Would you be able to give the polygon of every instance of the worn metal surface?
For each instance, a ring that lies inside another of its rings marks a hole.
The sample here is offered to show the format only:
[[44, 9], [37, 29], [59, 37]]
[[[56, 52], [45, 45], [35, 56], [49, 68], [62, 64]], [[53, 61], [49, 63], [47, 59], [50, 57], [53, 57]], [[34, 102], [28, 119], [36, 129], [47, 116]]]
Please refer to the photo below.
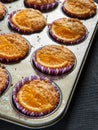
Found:
[[[55, 123], [63, 116], [66, 112], [77, 83], [82, 69], [86, 59], [95, 33], [97, 27], [98, 15], [98, 10], [97, 13], [94, 17], [87, 20], [82, 20], [84, 24], [87, 28], [89, 33], [88, 34], [87, 38], [81, 43], [76, 45], [70, 46], [66, 46], [65, 44], [65, 47], [69, 48], [75, 55], [77, 59], [77, 63], [75, 67], [71, 73], [66, 75], [55, 77], [51, 77], [47, 76], [50, 78], [58, 85], [61, 90], [62, 94], [62, 99], [61, 104], [57, 110], [53, 113], [48, 116], [36, 119], [37, 118], [29, 118], [24, 116], [14, 109], [11, 100], [12, 90], [14, 86], [18, 81], [22, 79], [22, 77], [26, 77], [30, 75], [37, 75], [39, 74], [35, 71], [30, 61], [31, 56], [34, 51], [40, 47], [44, 46], [45, 45], [49, 45], [53, 44], [57, 45], [58, 43], [55, 42], [49, 37], [48, 32], [48, 26], [46, 26], [42, 32], [33, 34], [31, 35], [23, 35], [30, 43], [32, 47], [30, 52], [28, 56], [25, 59], [18, 63], [9, 65], [5, 64], [5, 65], [10, 73], [11, 73], [12, 79], [12, 86], [10, 86], [7, 90], [0, 98], [0, 118], [7, 121], [27, 127], [32, 128], [37, 128], [46, 127]], [[13, 11], [19, 9], [25, 8], [23, 2], [24, 1], [19, 0], [17, 1], [9, 4], [5, 4], [7, 8], [8, 12], [7, 11], [8, 14], [3, 21], [0, 21], [0, 33], [7, 33], [11, 32], [11, 31], [8, 26], [8, 15]], [[61, 6], [62, 4], [62, 0], [61, 1], [59, 5], [56, 9], [52, 11], [47, 13], [43, 13], [44, 15], [47, 19], [47, 23], [51, 23], [53, 20], [64, 17], [68, 17], [62, 12]], [[42, 75], [41, 72], [39, 75]]]

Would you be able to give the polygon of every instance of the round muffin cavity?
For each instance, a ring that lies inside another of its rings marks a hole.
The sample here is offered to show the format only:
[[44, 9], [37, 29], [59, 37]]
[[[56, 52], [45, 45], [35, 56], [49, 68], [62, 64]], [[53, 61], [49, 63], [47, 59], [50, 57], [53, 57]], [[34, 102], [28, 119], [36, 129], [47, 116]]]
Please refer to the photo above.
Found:
[[0, 34], [0, 60], [1, 62], [5, 62], [9, 63], [21, 60], [22, 59], [28, 54], [29, 50], [30, 46], [29, 48], [29, 43], [20, 35], [16, 33], [12, 33], [10, 34]]
[[52, 9], [53, 9], [58, 6], [58, 4], [59, 0], [37, 0], [39, 1], [35, 0], [24, 0], [24, 3], [26, 7], [37, 9], [41, 11], [48, 11]]
[[4, 67], [0, 67], [0, 95], [5, 91], [9, 84], [9, 76], [7, 71]]
[[63, 4], [63, 9], [64, 13], [70, 16], [71, 17], [82, 19], [86, 19], [91, 17], [95, 15], [96, 13], [97, 8], [94, 2], [94, 0], [65, 0], [65, 2]]
[[81, 42], [86, 38], [87, 34], [87, 30], [86, 28], [81, 21], [77, 19], [71, 18], [67, 19], [69, 18], [61, 18], [56, 20], [51, 24], [49, 26], [49, 33], [52, 38], [58, 42], [65, 44], [70, 45], [76, 44]]
[[27, 34], [33, 33], [36, 32], [42, 31], [43, 29], [46, 25], [46, 20], [42, 13], [40, 11], [32, 9], [21, 9], [23, 10], [14, 11], [14, 12], [10, 14], [9, 19], [9, 24], [12, 29], [20, 33]]
[[40, 117], [46, 115], [50, 113], [56, 109], [60, 101], [61, 96], [60, 95], [60, 91], [56, 84], [55, 84], [48, 79], [47, 78], [32, 76], [31, 77], [27, 77], [17, 83], [14, 88], [12, 95], [12, 100], [15, 107], [22, 113], [28, 116], [33, 117]]
[[46, 74], [53, 75], [59, 75], [70, 72], [74, 66], [75, 64], [76, 58], [75, 60], [75, 55], [68, 49], [63, 46], [53, 45], [48, 45], [46, 46], [45, 46], [41, 48], [36, 51], [35, 52], [32, 56], [32, 61], [35, 67], [40, 71]]
[[1, 21], [4, 17], [6, 13], [6, 9], [5, 5], [0, 2], [0, 19]]

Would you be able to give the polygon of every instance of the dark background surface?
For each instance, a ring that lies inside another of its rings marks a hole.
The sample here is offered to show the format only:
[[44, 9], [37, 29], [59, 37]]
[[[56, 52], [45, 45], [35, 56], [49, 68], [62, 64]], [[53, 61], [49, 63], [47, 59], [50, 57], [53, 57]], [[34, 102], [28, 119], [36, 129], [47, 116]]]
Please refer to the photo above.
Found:
[[[71, 102], [67, 113], [64, 117], [63, 119], [53, 126], [47, 128], [41, 129], [44, 130], [81, 130], [98, 130], [98, 28], [94, 39], [88, 56], [85, 64], [81, 75], [78, 83], [74, 94]], [[0, 120], [0, 130], [29, 130], [29, 129], [19, 126], [13, 124]], [[97, 2], [98, 4], [98, 0], [94, 0]]]

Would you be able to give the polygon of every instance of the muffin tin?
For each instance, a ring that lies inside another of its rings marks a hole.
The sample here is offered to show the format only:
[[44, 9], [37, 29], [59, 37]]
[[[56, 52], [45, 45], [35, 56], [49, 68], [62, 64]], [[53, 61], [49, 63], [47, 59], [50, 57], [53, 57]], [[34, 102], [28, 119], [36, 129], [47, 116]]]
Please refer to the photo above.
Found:
[[[48, 26], [46, 26], [42, 32], [29, 35], [21, 35], [25, 38], [30, 42], [31, 46], [31, 50], [29, 55], [24, 59], [20, 62], [12, 64], [4, 64], [9, 72], [10, 72], [12, 78], [12, 82], [8, 89], [3, 94], [0, 98], [0, 119], [17, 124], [23, 126], [30, 128], [40, 128], [47, 127], [54, 124], [62, 118], [67, 111], [69, 105], [77, 83], [79, 78], [88, 53], [92, 43], [97, 27], [98, 15], [98, 11], [97, 9], [97, 14], [93, 17], [89, 19], [85, 20], [82, 20], [83, 24], [87, 27], [88, 32], [88, 36], [87, 37], [84, 41], [79, 44], [70, 46], [64, 46], [70, 49], [75, 55], [77, 59], [77, 62], [75, 68], [69, 73], [65, 75], [59, 76], [49, 76], [35, 70], [36, 69], [32, 66], [31, 57], [33, 52], [40, 47], [47, 45], [58, 45], [58, 43], [52, 40], [48, 32]], [[42, 75], [47, 77], [57, 84], [61, 91], [61, 97], [60, 104], [56, 110], [51, 114], [44, 116], [40, 118], [36, 118], [28, 117], [24, 115], [19, 112], [13, 107], [12, 98], [12, 92], [15, 85], [20, 80], [25, 77], [31, 76], [32, 75]], [[7, 8], [8, 11], [6, 17], [1, 21], [0, 22], [0, 33], [7, 33], [14, 32], [9, 28], [8, 23], [8, 17], [10, 13], [18, 9], [22, 9], [25, 8], [24, 3], [24, 1], [20, 0], [11, 3], [5, 4]], [[57, 8], [52, 11], [45, 13], [43, 13], [44, 15], [47, 19], [47, 23], [50, 23], [56, 19], [64, 17], [68, 17], [62, 12], [62, 4], [63, 4], [62, 0], [60, 0], [60, 2]], [[97, 8], [98, 10], [98, 5]]]

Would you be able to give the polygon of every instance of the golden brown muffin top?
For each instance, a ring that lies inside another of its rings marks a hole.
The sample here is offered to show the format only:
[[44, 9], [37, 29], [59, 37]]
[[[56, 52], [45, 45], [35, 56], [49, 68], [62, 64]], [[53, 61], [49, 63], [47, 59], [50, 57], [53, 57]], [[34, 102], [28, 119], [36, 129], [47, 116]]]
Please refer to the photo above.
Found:
[[45, 18], [40, 11], [33, 9], [23, 9], [18, 11], [12, 16], [12, 20], [11, 18], [13, 24], [17, 27], [25, 31], [25, 30], [33, 32], [42, 30], [45, 25], [46, 25], [46, 21]]
[[78, 39], [84, 36], [86, 32], [86, 29], [82, 22], [80, 20], [71, 18], [67, 19], [68, 18], [60, 18], [62, 19], [55, 20], [52, 25], [52, 32], [56, 35], [58, 35], [56, 36], [66, 41], [73, 41]]
[[20, 89], [17, 94], [17, 100], [21, 106], [27, 110], [31, 111], [32, 112], [48, 112], [52, 110], [57, 105], [59, 101], [59, 97], [58, 94], [52, 85], [46, 80], [35, 79], [37, 80], [33, 80], [23, 85]]
[[6, 86], [7, 81], [7, 77], [6, 70], [4, 68], [0, 67], [0, 95], [2, 91]]
[[51, 45], [50, 46], [46, 46], [36, 52], [36, 61], [40, 64], [46, 67], [53, 68], [57, 68], [66, 67], [74, 64], [75, 60], [75, 57], [71, 51], [63, 46]]
[[69, 11], [69, 12], [73, 14], [80, 15], [79, 17], [82, 17], [81, 15], [85, 16], [84, 17], [88, 17], [89, 14], [89, 16], [96, 13], [96, 6], [94, 2], [94, 0], [66, 0], [64, 4], [64, 8]]
[[11, 33], [13, 34], [0, 34], [0, 58], [11, 61], [20, 59], [24, 57], [28, 52], [29, 50], [29, 46], [27, 41], [20, 35], [16, 33]]
[[5, 15], [6, 11], [6, 7], [4, 6], [5, 5], [0, 2], [0, 19], [2, 19]]

